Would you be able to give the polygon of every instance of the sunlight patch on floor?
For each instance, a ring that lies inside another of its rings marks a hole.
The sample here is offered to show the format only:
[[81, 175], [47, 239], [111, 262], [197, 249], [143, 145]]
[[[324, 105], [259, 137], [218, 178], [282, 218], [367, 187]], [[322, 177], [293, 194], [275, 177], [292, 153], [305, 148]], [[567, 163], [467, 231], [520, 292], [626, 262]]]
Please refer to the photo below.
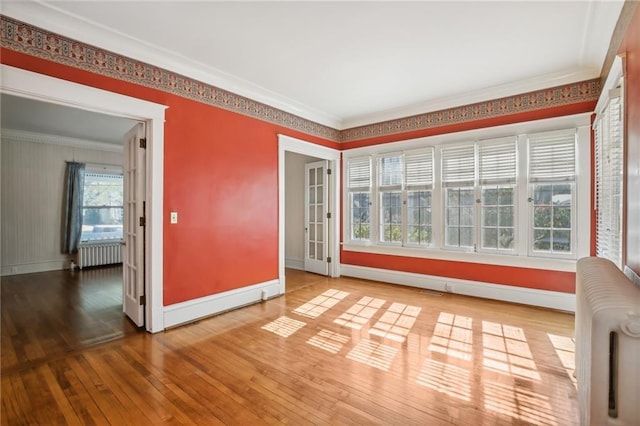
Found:
[[471, 394], [470, 373], [467, 369], [430, 359], [426, 359], [416, 380], [418, 384], [452, 397], [466, 401], [471, 401]]
[[333, 289], [329, 289], [320, 295], [305, 303], [292, 311], [293, 313], [315, 319], [334, 306], [347, 296], [350, 293]]
[[290, 336], [306, 325], [306, 323], [301, 321], [296, 320], [285, 316], [283, 316], [261, 327], [261, 329], [271, 332], [282, 337], [286, 338]]
[[334, 323], [347, 327], [359, 330], [366, 324], [385, 303], [386, 300], [369, 297], [362, 297], [357, 303], [352, 306], [344, 313], [334, 320]]
[[575, 343], [574, 339], [569, 337], [556, 335], [548, 333], [547, 334], [562, 365], [565, 369], [568, 376], [577, 389], [577, 380], [574, 374], [575, 372]]
[[309, 339], [306, 343], [336, 355], [343, 348], [345, 344], [349, 342], [350, 338], [351, 337], [343, 335], [329, 330], [323, 329], [316, 335]]
[[388, 371], [398, 350], [399, 349], [365, 339], [359, 342], [347, 355], [347, 358], [384, 371]]
[[537, 372], [537, 368], [522, 328], [486, 321], [482, 321], [483, 341], [483, 364], [485, 368], [502, 373], [523, 377], [528, 379], [541, 380], [541, 375]]
[[485, 381], [483, 386], [484, 390], [484, 405], [486, 409], [535, 425], [546, 426], [553, 426], [558, 425], [558, 421], [554, 415], [552, 407], [549, 401], [549, 397], [524, 388], [518, 387], [512, 383], [501, 383], [489, 381]]
[[416, 321], [421, 309], [420, 307], [413, 306], [400, 303], [393, 303], [376, 323], [369, 331], [369, 334], [385, 338], [397, 342], [403, 343]]
[[441, 312], [435, 325], [429, 348], [430, 351], [440, 353], [460, 359], [468, 361], [472, 358], [473, 345], [472, 318], [470, 317], [443, 312]]

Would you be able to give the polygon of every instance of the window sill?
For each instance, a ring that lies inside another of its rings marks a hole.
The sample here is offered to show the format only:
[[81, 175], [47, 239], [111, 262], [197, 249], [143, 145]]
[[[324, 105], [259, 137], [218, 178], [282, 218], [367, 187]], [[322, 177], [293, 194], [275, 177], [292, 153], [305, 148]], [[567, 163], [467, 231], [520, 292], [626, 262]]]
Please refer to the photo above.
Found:
[[554, 258], [532, 257], [524, 255], [508, 254], [492, 254], [486, 253], [439, 249], [430, 248], [428, 249], [404, 247], [395, 247], [384, 245], [367, 245], [361, 244], [343, 243], [343, 249], [344, 251], [421, 258], [437, 260], [477, 263], [513, 267], [530, 268], [537, 269], [570, 272], [575, 272], [576, 268], [576, 259], [560, 259]]

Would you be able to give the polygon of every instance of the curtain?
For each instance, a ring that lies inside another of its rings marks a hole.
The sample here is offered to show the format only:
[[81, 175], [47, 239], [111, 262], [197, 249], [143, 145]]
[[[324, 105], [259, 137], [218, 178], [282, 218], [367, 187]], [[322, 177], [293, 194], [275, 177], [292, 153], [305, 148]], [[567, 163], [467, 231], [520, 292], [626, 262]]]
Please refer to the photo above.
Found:
[[82, 212], [84, 189], [85, 163], [67, 162], [65, 181], [65, 191], [63, 203], [63, 225], [62, 248], [63, 253], [73, 254], [77, 252], [78, 247], [82, 230]]

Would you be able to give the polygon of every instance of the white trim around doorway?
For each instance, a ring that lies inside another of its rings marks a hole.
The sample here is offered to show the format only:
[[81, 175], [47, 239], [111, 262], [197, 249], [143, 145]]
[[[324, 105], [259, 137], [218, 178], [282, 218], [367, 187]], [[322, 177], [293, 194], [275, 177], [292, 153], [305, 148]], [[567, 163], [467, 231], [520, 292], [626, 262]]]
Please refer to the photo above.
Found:
[[329, 266], [329, 276], [334, 277], [340, 277], [340, 193], [341, 189], [340, 182], [341, 167], [340, 163], [341, 151], [322, 146], [288, 136], [279, 134], [278, 139], [278, 254], [280, 294], [284, 294], [286, 286], [285, 277], [285, 159], [286, 151], [310, 156], [329, 161], [329, 167], [332, 171], [331, 177], [329, 181], [330, 201], [329, 208], [332, 213], [332, 218], [329, 223], [329, 250], [328, 255], [332, 260]]
[[154, 333], [164, 330], [163, 297], [163, 175], [164, 153], [164, 123], [166, 106], [36, 73], [1, 64], [0, 92], [56, 104], [147, 122], [147, 175], [146, 184], [147, 202], [146, 263], [145, 270], [147, 278], [145, 288], [147, 302], [145, 327], [147, 331]]

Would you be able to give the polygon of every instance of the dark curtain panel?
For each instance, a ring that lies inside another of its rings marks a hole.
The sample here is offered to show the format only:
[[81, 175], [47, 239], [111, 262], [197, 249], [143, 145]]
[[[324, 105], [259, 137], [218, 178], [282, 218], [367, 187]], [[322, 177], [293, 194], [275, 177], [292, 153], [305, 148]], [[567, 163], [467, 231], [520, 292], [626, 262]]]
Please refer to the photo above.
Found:
[[77, 252], [82, 229], [82, 211], [84, 187], [85, 164], [74, 162], [67, 162], [65, 181], [65, 189], [63, 209], [63, 228], [62, 249], [63, 253], [73, 254]]

